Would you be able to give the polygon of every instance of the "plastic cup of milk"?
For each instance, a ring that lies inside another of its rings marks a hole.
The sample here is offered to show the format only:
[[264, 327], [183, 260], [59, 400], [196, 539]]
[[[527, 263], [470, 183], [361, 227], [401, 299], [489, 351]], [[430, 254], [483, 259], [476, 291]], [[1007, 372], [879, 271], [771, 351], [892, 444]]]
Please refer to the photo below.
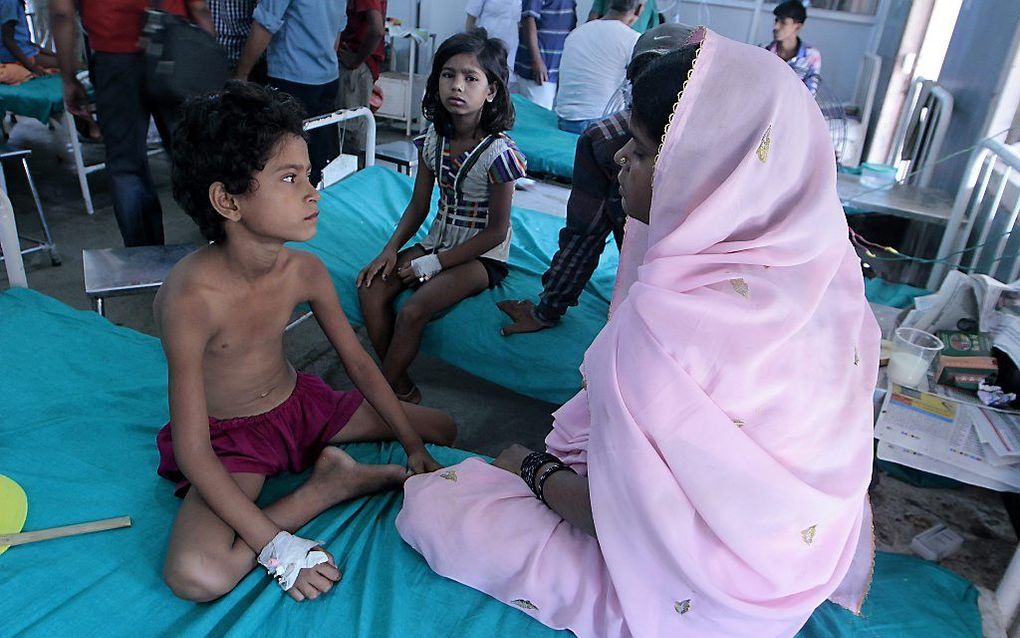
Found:
[[938, 337], [922, 330], [902, 326], [895, 331], [894, 345], [887, 369], [889, 379], [894, 383], [904, 386], [917, 387], [925, 381], [929, 369], [936, 355], [943, 349], [944, 345]]

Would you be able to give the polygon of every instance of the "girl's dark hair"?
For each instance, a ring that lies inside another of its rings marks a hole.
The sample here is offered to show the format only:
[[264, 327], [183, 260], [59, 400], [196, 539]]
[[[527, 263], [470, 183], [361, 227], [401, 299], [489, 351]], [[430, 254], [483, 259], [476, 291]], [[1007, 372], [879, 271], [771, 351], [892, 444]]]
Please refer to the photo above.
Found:
[[185, 212], [192, 217], [207, 240], [219, 243], [225, 241], [224, 219], [211, 205], [208, 188], [215, 182], [222, 182], [228, 194], [239, 195], [258, 187], [253, 175], [263, 169], [279, 141], [286, 135], [305, 137], [302, 125], [305, 111], [298, 101], [288, 94], [247, 82], [229, 81], [222, 91], [194, 97], [187, 100], [181, 108], [179, 121], [173, 133], [172, 152], [172, 176], [173, 196]]
[[453, 35], [441, 44], [433, 60], [432, 69], [428, 78], [422, 104], [423, 116], [432, 122], [440, 135], [450, 135], [452, 131], [452, 122], [446, 109], [442, 104], [439, 92], [439, 80], [444, 66], [454, 56], [465, 53], [474, 55], [486, 75], [488, 82], [497, 88], [493, 102], [486, 102], [482, 109], [481, 126], [489, 135], [512, 129], [515, 119], [515, 111], [507, 88], [509, 73], [507, 62], [507, 49], [502, 40], [489, 37], [485, 29], [479, 28], [469, 32]]
[[698, 50], [697, 45], [688, 45], [650, 61], [634, 80], [631, 113], [631, 119], [639, 124], [644, 132], [657, 142], [664, 132], [689, 72], [693, 66]]

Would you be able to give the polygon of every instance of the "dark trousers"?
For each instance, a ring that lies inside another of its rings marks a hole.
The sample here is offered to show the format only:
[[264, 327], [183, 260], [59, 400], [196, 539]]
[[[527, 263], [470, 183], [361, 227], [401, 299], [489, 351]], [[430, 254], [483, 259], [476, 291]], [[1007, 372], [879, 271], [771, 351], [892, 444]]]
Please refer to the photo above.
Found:
[[[338, 80], [320, 85], [308, 85], [277, 78], [269, 77], [268, 81], [269, 85], [289, 94], [302, 103], [306, 110], [306, 117], [312, 117], [334, 111], [338, 88]], [[308, 146], [311, 168], [311, 181], [313, 185], [319, 182], [323, 168], [339, 153], [337, 135], [334, 127], [326, 127], [309, 132]]]
[[170, 134], [176, 122], [176, 104], [162, 103], [151, 97], [146, 90], [144, 53], [116, 53], [94, 52], [92, 74], [96, 96], [98, 120], [106, 148], [106, 170], [111, 180], [115, 214], [125, 246], [160, 245], [164, 243], [161, 205], [149, 171], [147, 151], [147, 137], [150, 115], [154, 119], [165, 148], [170, 149]]

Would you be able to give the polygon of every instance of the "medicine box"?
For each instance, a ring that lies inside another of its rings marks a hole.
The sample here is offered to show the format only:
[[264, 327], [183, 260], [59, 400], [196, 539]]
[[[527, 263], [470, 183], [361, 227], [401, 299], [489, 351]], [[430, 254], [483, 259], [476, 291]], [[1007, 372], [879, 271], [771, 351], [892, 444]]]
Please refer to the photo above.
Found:
[[911, 542], [910, 548], [918, 555], [927, 560], [938, 561], [954, 553], [961, 548], [964, 538], [941, 522], [915, 536]]
[[939, 331], [938, 336], [945, 346], [940, 354], [935, 376], [937, 383], [976, 391], [980, 382], [996, 375], [998, 371], [996, 359], [991, 355], [992, 342], [988, 333], [981, 333], [950, 331]]

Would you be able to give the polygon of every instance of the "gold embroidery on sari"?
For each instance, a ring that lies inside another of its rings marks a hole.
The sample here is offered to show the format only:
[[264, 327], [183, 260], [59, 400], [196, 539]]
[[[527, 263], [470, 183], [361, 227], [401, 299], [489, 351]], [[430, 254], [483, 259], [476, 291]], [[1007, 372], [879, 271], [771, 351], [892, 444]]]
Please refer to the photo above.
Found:
[[455, 470], [450, 470], [439, 474], [440, 478], [453, 482], [457, 482], [458, 478]]
[[770, 124], [769, 126], [763, 135], [760, 143], [756, 151], [758, 159], [763, 163], [765, 163], [768, 157], [772, 140], [771, 135], [772, 126]]
[[[694, 60], [685, 80], [678, 94], [661, 139], [654, 161], [654, 165], [657, 165], [664, 145], [673, 123], [677, 108], [679, 104], [697, 65], [699, 57], [705, 41], [704, 37], [699, 44], [694, 56]], [[705, 30], [705, 26], [699, 26], [694, 33]]]
[[682, 616], [686, 614], [691, 610], [692, 606], [691, 599], [686, 599], [684, 600], [675, 602], [674, 607], [675, 611]]
[[511, 605], [512, 604], [522, 609], [534, 611], [538, 611], [538, 609], [531, 601], [524, 599], [516, 599], [511, 601]]
[[730, 279], [729, 281], [735, 292], [741, 296], [745, 298], [749, 298], [749, 287], [745, 280], [741, 278]]
[[813, 525], [808, 528], [801, 531], [801, 536], [804, 543], [810, 546], [814, 541], [816, 535], [816, 531], [817, 525]]

